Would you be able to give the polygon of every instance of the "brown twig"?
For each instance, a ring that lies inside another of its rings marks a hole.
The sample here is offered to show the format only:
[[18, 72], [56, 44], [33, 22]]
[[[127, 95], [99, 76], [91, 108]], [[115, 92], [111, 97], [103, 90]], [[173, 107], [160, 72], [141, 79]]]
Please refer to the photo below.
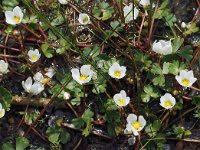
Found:
[[155, 9], [151, 22], [151, 27], [150, 25], [149, 35], [148, 39], [147, 46], [149, 46], [151, 41], [153, 29], [155, 18], [156, 13], [157, 13], [159, 2], [159, 0], [158, 0], [156, 6], [155, 5]]

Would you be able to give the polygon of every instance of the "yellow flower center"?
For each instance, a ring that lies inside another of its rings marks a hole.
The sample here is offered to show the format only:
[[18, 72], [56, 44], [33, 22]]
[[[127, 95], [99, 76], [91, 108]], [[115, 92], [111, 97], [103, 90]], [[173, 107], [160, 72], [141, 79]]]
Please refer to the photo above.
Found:
[[2, 117], [3, 113], [3, 111], [0, 111], [0, 117]]
[[87, 80], [88, 78], [88, 76], [84, 75], [80, 75], [80, 78], [78, 79], [83, 80]]
[[181, 81], [183, 85], [188, 86], [190, 82], [189, 80], [185, 78], [186, 79], [184, 79]]
[[119, 98], [118, 103], [121, 105], [125, 104], [125, 100], [124, 99], [120, 99]]
[[135, 128], [137, 130], [141, 127], [142, 127], [141, 123], [137, 121], [131, 124], [133, 128]]
[[40, 82], [43, 84], [47, 84], [50, 80], [50, 78], [45, 78]]
[[38, 60], [37, 59], [37, 57], [38, 56], [35, 55], [31, 56], [31, 60], [34, 61]]
[[115, 71], [114, 74], [114, 76], [119, 77], [121, 76], [121, 72], [119, 71]]
[[173, 106], [172, 105], [172, 104], [170, 100], [168, 100], [164, 102], [164, 106], [167, 107]]
[[13, 19], [17, 24], [20, 20], [20, 17], [16, 16], [14, 16]]
[[83, 20], [84, 23], [88, 21], [88, 18], [86, 17], [84, 17]]

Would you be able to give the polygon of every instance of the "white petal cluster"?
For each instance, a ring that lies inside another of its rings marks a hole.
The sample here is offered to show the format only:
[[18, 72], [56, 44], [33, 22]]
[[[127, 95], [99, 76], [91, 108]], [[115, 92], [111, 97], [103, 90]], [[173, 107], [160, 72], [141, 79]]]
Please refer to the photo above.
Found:
[[126, 106], [130, 101], [130, 97], [127, 97], [127, 95], [125, 91], [123, 90], [121, 90], [120, 93], [115, 94], [113, 97], [113, 98], [115, 102], [118, 106]]
[[1, 102], [0, 105], [0, 118], [2, 118], [5, 114], [5, 109], [3, 108]]
[[176, 103], [176, 101], [174, 97], [169, 93], [164, 94], [166, 95], [161, 96], [160, 101], [160, 105], [166, 109], [170, 109], [173, 108]]
[[56, 71], [55, 70], [52, 66], [48, 68], [46, 73], [44, 74], [48, 77], [51, 78], [55, 75]]
[[157, 41], [159, 42], [156, 41], [153, 43], [152, 50], [157, 53], [163, 55], [167, 55], [172, 53], [172, 45], [170, 40], [168, 41], [162, 40]]
[[139, 4], [143, 6], [144, 7], [146, 7], [150, 5], [150, 0], [139, 0]]
[[22, 11], [19, 6], [17, 6], [11, 11], [7, 11], [5, 12], [6, 22], [9, 24], [13, 25], [20, 24], [23, 18], [23, 14]]
[[83, 85], [81, 84], [88, 83], [90, 81], [93, 75], [93, 71], [91, 70], [91, 66], [89, 65], [83, 65], [80, 69], [80, 70], [77, 68], [75, 68], [71, 69], [72, 76], [74, 80], [76, 80], [79, 84]]
[[[137, 19], [139, 12], [139, 11], [135, 6], [134, 9], [133, 9], [133, 4], [128, 4], [130, 5], [126, 5], [123, 9], [125, 19], [125, 23], [128, 23], [134, 19], [135, 21]], [[133, 15], [133, 11], [134, 10], [134, 17]]]
[[29, 50], [28, 52], [29, 60], [33, 63], [37, 61], [38, 61], [41, 56], [41, 54], [40, 54], [38, 49], [34, 49], [36, 50]]
[[90, 18], [88, 14], [84, 13], [80, 13], [79, 16], [78, 20], [80, 24], [85, 25], [89, 24], [90, 22]]
[[138, 136], [140, 131], [143, 129], [146, 124], [146, 121], [143, 116], [140, 115], [138, 118], [135, 114], [129, 114], [127, 118], [127, 123], [126, 128], [125, 130], [132, 133], [136, 136]]
[[124, 66], [120, 66], [119, 64], [115, 62], [109, 69], [109, 75], [113, 78], [119, 79], [123, 78], [126, 74], [126, 67]]
[[64, 5], [68, 3], [68, 0], [58, 0], [60, 4]]
[[37, 95], [43, 91], [44, 90], [44, 86], [41, 82], [37, 81], [38, 80], [42, 79], [39, 77], [42, 77], [38, 74], [37, 76], [38, 77], [34, 76], [34, 80], [36, 80], [34, 83], [33, 82], [31, 77], [29, 77], [24, 81], [22, 81], [22, 85], [26, 92], [31, 93], [29, 94]]
[[195, 78], [192, 70], [190, 71], [185, 70], [181, 70], [179, 75], [176, 75], [175, 78], [179, 84], [183, 86], [184, 87], [188, 87], [192, 86], [193, 83], [196, 82], [197, 78]]
[[7, 64], [4, 60], [0, 60], [0, 75], [5, 74], [9, 72], [8, 67], [8, 62]]

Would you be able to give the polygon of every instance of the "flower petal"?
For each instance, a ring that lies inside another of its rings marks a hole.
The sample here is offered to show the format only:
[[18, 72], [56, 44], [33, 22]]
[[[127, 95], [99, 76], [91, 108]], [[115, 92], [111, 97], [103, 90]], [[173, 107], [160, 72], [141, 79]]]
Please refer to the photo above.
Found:
[[132, 123], [136, 121], [137, 121], [137, 116], [134, 114], [129, 114], [127, 118], [127, 122], [131, 124]]

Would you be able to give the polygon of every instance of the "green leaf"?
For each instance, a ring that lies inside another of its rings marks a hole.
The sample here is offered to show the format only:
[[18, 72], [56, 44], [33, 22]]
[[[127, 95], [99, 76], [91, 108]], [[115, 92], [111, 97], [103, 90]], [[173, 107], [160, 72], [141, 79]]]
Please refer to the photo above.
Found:
[[7, 142], [2, 145], [2, 150], [15, 150], [10, 142]]
[[166, 25], [172, 27], [174, 22], [178, 21], [177, 20], [175, 15], [171, 13], [170, 13], [166, 15], [165, 18], [166, 22], [165, 23]]
[[95, 86], [92, 90], [92, 92], [96, 94], [103, 93], [107, 90], [106, 89], [107, 85], [105, 84], [100, 84], [99, 86], [99, 83], [95, 83]]
[[105, 119], [107, 122], [107, 130], [109, 135], [113, 137], [117, 136], [116, 135], [115, 129], [119, 124], [121, 120], [120, 119], [120, 113], [115, 110], [107, 110], [105, 115]]
[[110, 24], [113, 29], [114, 30], [119, 31], [121, 27], [121, 25], [119, 21], [111, 21]]
[[173, 109], [176, 110], [182, 110], [183, 106], [184, 105], [180, 102], [176, 102], [176, 103]]
[[169, 69], [170, 63], [165, 62], [164, 61], [163, 66], [162, 74], [168, 74], [169, 73]]
[[59, 139], [60, 133], [52, 133], [54, 134], [50, 134], [48, 137], [48, 140], [52, 143], [58, 145], [59, 143]]
[[163, 86], [165, 82], [165, 78], [164, 75], [160, 75], [156, 77], [153, 79], [153, 84], [156, 85]]
[[40, 112], [36, 110], [32, 111], [34, 110], [31, 111], [26, 113], [25, 116], [25, 123], [29, 125], [33, 124], [31, 123], [34, 122], [36, 120], [40, 113]]
[[17, 6], [18, 4], [19, 6], [19, 0], [3, 0], [2, 4], [6, 6], [13, 7]]
[[70, 100], [72, 105], [77, 105], [77, 106], [81, 104], [81, 100], [80, 97], [76, 97], [76, 98]]
[[88, 136], [92, 129], [92, 124], [91, 120], [92, 119], [88, 120], [86, 124], [86, 128], [83, 130], [82, 135], [84, 135], [86, 138]]
[[71, 122], [75, 127], [80, 129], [81, 128], [83, 127], [85, 123], [83, 119], [81, 118], [75, 118], [71, 120]]
[[160, 7], [159, 7], [157, 12], [156, 13], [155, 18], [160, 19], [162, 19], [165, 15], [166, 17], [169, 12], [169, 9], [166, 8], [169, 2], [169, 0], [164, 0]]
[[53, 57], [53, 54], [54, 50], [49, 48], [49, 45], [47, 44], [42, 44], [41, 48], [44, 54], [47, 58], [49, 58]]
[[154, 98], [155, 98], [159, 97], [160, 93], [159, 95], [159, 90], [157, 88], [150, 85], [148, 85], [144, 87], [144, 92], [150, 96]]
[[29, 140], [27, 138], [23, 137], [18, 137], [16, 140], [16, 150], [23, 150], [27, 148], [30, 144]]
[[152, 65], [151, 73], [152, 71], [153, 74], [157, 74], [161, 75], [162, 74], [162, 70], [159, 64], [155, 63]]
[[60, 25], [64, 23], [64, 19], [63, 14], [62, 16], [59, 12], [56, 17], [51, 23], [52, 26], [56, 26]]
[[142, 91], [141, 98], [144, 103], [148, 103], [150, 100], [150, 95], [147, 94], [143, 92]]
[[69, 142], [71, 138], [69, 133], [65, 130], [64, 129], [61, 133], [60, 138], [61, 143], [64, 144], [68, 143]]
[[82, 116], [82, 119], [87, 123], [90, 119], [91, 121], [91, 119], [94, 115], [94, 114], [89, 108], [87, 109], [86, 109]]
[[192, 134], [191, 131], [187, 130], [184, 132], [185, 137], [186, 136], [190, 136]]
[[169, 0], [164, 0], [159, 8], [160, 9], [165, 9], [167, 6], [169, 2]]
[[192, 99], [192, 104], [197, 105], [199, 108], [200, 106], [200, 95], [196, 96], [193, 96]]
[[191, 46], [190, 45], [186, 45], [186, 46], [179, 50], [178, 52], [179, 56], [180, 56], [186, 59], [188, 63], [193, 57], [193, 50]]
[[0, 104], [1, 102], [6, 111], [9, 111], [10, 109], [10, 105], [12, 101], [12, 96], [10, 92], [5, 88], [2, 86], [0, 86]]
[[179, 75], [177, 74], [181, 71], [179, 70], [183, 70], [186, 69], [186, 65], [184, 63], [180, 63], [177, 59], [175, 62], [174, 60], [171, 64], [170, 62], [169, 73], [170, 73], [174, 75]]
[[95, 57], [97, 57], [100, 53], [100, 47], [96, 46], [92, 46], [94, 47], [89, 48], [91, 47], [85, 47], [83, 53], [85, 57], [87, 57], [95, 59]]
[[95, 17], [100, 20], [104, 20], [103, 21], [108, 19], [111, 18], [114, 11], [114, 8], [113, 7], [109, 7], [109, 4], [105, 2], [101, 2], [97, 7], [94, 7], [94, 9], [92, 11]]
[[67, 41], [65, 39], [61, 38], [59, 42], [60, 44], [60, 48], [58, 48], [56, 49], [56, 53], [61, 54], [62, 54], [71, 47], [71, 44]]
[[187, 26], [188, 31], [187, 29], [183, 34], [186, 36], [199, 31], [199, 28], [195, 22], [191, 23], [190, 22]]
[[161, 126], [161, 121], [159, 120], [154, 121], [151, 125], [150, 123], [147, 127], [146, 125], [145, 129], [146, 133], [151, 137], [155, 137], [156, 136], [158, 131], [160, 130]]
[[177, 52], [183, 43], [184, 41], [184, 39], [180, 37], [175, 37], [175, 39], [173, 41], [173, 52]]

